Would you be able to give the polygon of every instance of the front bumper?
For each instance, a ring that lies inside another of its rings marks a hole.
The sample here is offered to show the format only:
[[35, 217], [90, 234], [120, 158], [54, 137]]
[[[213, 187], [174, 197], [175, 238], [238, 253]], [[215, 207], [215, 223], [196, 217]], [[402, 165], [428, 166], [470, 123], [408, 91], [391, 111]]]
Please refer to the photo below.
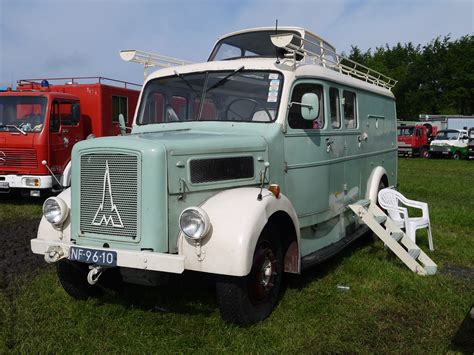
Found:
[[[53, 180], [52, 176], [48, 175], [18, 175], [10, 174], [8, 175], [0, 175], [0, 190], [8, 190], [12, 188], [16, 188], [33, 189], [37, 190], [40, 189], [51, 189], [53, 185]], [[29, 182], [36, 181], [36, 184], [27, 184], [28, 180]]]
[[[116, 251], [117, 255], [117, 266], [143, 270], [158, 271], [181, 274], [184, 270], [185, 260], [185, 256], [181, 255], [169, 254], [146, 251], [135, 251], [116, 249], [92, 248], [96, 250]], [[68, 241], [48, 240], [36, 238], [31, 240], [31, 248], [34, 254], [46, 255], [47, 250], [54, 247], [57, 251], [60, 247], [62, 257], [68, 258], [70, 247], [76, 245]]]

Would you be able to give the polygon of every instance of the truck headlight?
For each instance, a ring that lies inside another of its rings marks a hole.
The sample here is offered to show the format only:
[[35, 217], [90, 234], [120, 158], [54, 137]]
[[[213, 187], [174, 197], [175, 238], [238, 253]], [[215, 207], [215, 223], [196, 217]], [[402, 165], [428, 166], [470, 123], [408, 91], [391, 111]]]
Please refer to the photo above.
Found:
[[206, 212], [202, 209], [198, 207], [191, 207], [184, 210], [181, 214], [179, 218], [179, 224], [181, 230], [187, 238], [197, 241], [201, 239], [206, 236], [210, 229], [211, 224], [209, 217]]
[[47, 221], [52, 224], [59, 225], [63, 223], [66, 219], [69, 213], [69, 209], [67, 205], [61, 198], [55, 197], [50, 197], [44, 202], [43, 207], [43, 214]]

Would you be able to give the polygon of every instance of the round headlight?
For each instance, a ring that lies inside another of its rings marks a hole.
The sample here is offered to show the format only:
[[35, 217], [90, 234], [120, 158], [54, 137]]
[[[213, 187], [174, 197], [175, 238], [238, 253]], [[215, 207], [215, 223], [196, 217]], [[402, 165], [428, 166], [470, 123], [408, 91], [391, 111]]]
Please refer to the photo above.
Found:
[[44, 202], [43, 207], [43, 214], [47, 221], [53, 224], [57, 225], [62, 223], [66, 220], [69, 210], [67, 204], [61, 199], [57, 197], [50, 197]]
[[210, 221], [209, 217], [206, 212], [202, 209], [198, 207], [191, 207], [184, 210], [181, 214], [179, 220], [180, 228], [187, 238], [194, 240], [199, 240], [203, 238], [209, 232], [210, 226]]

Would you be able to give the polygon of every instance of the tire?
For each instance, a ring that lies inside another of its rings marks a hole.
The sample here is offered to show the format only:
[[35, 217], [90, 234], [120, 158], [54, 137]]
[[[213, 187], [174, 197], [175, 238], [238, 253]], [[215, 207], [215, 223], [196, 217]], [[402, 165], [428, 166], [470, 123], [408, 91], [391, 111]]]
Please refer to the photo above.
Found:
[[420, 151], [420, 157], [423, 158], [427, 159], [430, 158], [430, 154], [428, 150], [426, 148], [422, 148]]
[[218, 277], [216, 284], [217, 299], [222, 319], [227, 322], [243, 326], [250, 325], [261, 321], [265, 319], [271, 314], [279, 299], [280, 291], [282, 282], [283, 268], [282, 248], [280, 239], [276, 229], [271, 225], [267, 225], [264, 229], [258, 241], [254, 252], [252, 268], [249, 274], [243, 277], [225, 276]]
[[455, 160], [460, 160], [461, 157], [459, 152], [455, 152], [452, 156], [452, 159]]
[[60, 283], [67, 294], [76, 299], [81, 300], [85, 300], [91, 297], [97, 297], [101, 295], [101, 289], [96, 285], [90, 285], [87, 281], [87, 275], [89, 271], [88, 264], [75, 262], [66, 259], [62, 259], [56, 263], [57, 267], [57, 273]]

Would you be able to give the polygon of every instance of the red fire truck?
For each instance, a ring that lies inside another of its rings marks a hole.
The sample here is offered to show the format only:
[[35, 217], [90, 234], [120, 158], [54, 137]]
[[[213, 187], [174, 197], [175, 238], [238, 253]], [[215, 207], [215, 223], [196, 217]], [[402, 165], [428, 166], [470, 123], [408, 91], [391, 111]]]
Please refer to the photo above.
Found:
[[425, 124], [407, 125], [398, 126], [398, 135], [397, 139], [398, 143], [398, 151], [399, 155], [410, 156], [419, 156], [425, 158], [429, 158], [429, 152], [430, 142], [437, 132], [437, 127], [426, 123]]
[[70, 185], [70, 156], [73, 145], [82, 139], [120, 134], [119, 115], [123, 115], [128, 126], [130, 126], [138, 100], [140, 85], [101, 77], [82, 77], [80, 78], [56, 78], [20, 80], [15, 90], [8, 89], [0, 94], [0, 192], [9, 192], [17, 188], [24, 194], [32, 196], [40, 196], [43, 190], [57, 190]]

